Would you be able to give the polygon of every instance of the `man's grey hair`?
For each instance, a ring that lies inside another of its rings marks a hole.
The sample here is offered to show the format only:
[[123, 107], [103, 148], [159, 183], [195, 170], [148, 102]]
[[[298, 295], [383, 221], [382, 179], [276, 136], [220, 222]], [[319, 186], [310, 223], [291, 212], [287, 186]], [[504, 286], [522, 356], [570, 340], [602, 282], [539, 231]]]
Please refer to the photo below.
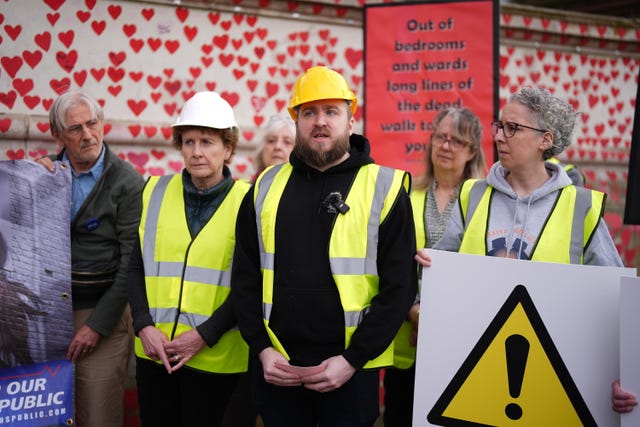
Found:
[[49, 121], [52, 134], [57, 134], [66, 130], [65, 116], [70, 109], [74, 108], [80, 104], [85, 104], [89, 109], [93, 118], [103, 121], [104, 117], [104, 113], [102, 108], [98, 101], [89, 94], [83, 90], [80, 89], [76, 90], [69, 90], [58, 97], [54, 102], [49, 112]]

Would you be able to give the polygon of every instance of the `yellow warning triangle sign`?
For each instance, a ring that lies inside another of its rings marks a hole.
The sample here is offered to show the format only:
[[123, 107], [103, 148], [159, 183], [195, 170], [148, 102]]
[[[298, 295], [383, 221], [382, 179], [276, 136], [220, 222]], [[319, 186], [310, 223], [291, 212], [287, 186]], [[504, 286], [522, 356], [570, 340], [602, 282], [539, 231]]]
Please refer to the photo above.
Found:
[[593, 426], [597, 425], [583, 399], [543, 323], [525, 287], [519, 284], [514, 289], [428, 415], [427, 420], [432, 424], [444, 426], [516, 426], [520, 427], [559, 426]]

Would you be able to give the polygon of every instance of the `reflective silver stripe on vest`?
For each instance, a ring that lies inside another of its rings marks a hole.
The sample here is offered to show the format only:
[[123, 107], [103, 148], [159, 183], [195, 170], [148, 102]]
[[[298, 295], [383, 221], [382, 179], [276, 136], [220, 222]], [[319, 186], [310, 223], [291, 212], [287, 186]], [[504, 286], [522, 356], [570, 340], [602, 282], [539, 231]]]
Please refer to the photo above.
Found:
[[[155, 259], [156, 237], [155, 229], [158, 230], [158, 223], [160, 215], [160, 207], [170, 181], [172, 176], [166, 175], [161, 177], [151, 193], [145, 228], [143, 248], [142, 253], [145, 275], [159, 277], [182, 277], [183, 273], [184, 263], [178, 262], [162, 261], [158, 263]], [[199, 267], [187, 266], [184, 272], [184, 280], [191, 282], [198, 282], [211, 285], [230, 287], [231, 279], [228, 271], [217, 270]], [[155, 232], [147, 232], [147, 230], [152, 230]]]
[[587, 214], [591, 208], [592, 204], [592, 196], [591, 191], [576, 187], [576, 198], [574, 210], [571, 237], [570, 260], [570, 264], [582, 264], [582, 257], [584, 250], [584, 227]]
[[367, 229], [367, 245], [365, 258], [340, 258], [334, 257], [330, 258], [331, 270], [334, 275], [357, 275], [366, 274], [377, 276], [377, 249], [379, 234], [379, 226], [381, 218], [381, 212], [386, 198], [390, 190], [394, 178], [395, 170], [387, 167], [380, 167], [376, 182]]
[[[381, 212], [393, 182], [395, 170], [387, 167], [380, 167], [376, 181], [369, 219], [367, 226], [367, 245], [365, 258], [338, 258], [334, 257], [330, 258], [330, 262], [332, 274], [337, 275], [361, 275], [366, 274], [377, 276], [377, 249], [379, 237], [379, 227], [381, 220]], [[369, 311], [369, 306], [362, 310], [356, 311], [344, 311], [344, 317], [345, 327], [357, 327], [362, 321]]]
[[466, 216], [463, 220], [465, 221], [465, 230], [468, 225], [468, 219], [471, 219], [475, 211], [479, 204], [482, 197], [487, 189], [488, 185], [485, 180], [480, 180], [475, 182], [470, 190]]
[[263, 314], [265, 319], [269, 320], [273, 306], [272, 304], [264, 303], [263, 301]]
[[[146, 275], [151, 276], [175, 276], [177, 270], [181, 276], [182, 270], [182, 263], [155, 263], [156, 232], [159, 219], [159, 212], [168, 184], [172, 178], [169, 174], [159, 178], [157, 184], [153, 189], [150, 197], [145, 224], [145, 233], [142, 248], [143, 261]], [[152, 230], [154, 232], [147, 232]]]
[[[153, 321], [157, 324], [160, 323], [174, 323], [178, 312], [177, 308], [156, 308], [152, 314]], [[191, 313], [179, 313], [178, 323], [188, 325], [194, 328], [206, 321], [209, 317], [203, 315]], [[237, 329], [237, 326], [230, 329], [231, 330]]]
[[255, 203], [256, 218], [260, 257], [260, 264], [263, 269], [273, 270], [274, 266], [274, 253], [267, 253], [264, 245], [260, 214], [264, 207], [264, 201], [276, 174], [278, 173], [284, 164], [279, 164], [264, 172], [262, 179], [260, 181], [259, 188]]
[[360, 311], [345, 312], [344, 319], [345, 323], [345, 327], [357, 327], [362, 321], [371, 308], [367, 307]]
[[[199, 267], [189, 266], [185, 267], [184, 263], [180, 262], [159, 262], [155, 261], [156, 234], [159, 218], [160, 207], [170, 180], [173, 177], [168, 175], [160, 177], [150, 196], [145, 225], [145, 232], [142, 249], [143, 262], [145, 271], [145, 276], [162, 277], [182, 277], [184, 272], [184, 280], [188, 281], [199, 282], [204, 284], [215, 285], [230, 287], [230, 275], [228, 271], [223, 271]], [[151, 316], [155, 322], [164, 322], [164, 320], [156, 320], [168, 314], [162, 312], [167, 310], [154, 307], [150, 307]], [[173, 322], [175, 318], [175, 312], [172, 318], [168, 322]]]
[[170, 176], [162, 176], [152, 191], [148, 208], [145, 228], [145, 235], [143, 245], [143, 259], [146, 276], [163, 277], [182, 277], [184, 268], [184, 280], [188, 281], [199, 282], [205, 284], [222, 286], [226, 287], [230, 287], [230, 275], [228, 271], [210, 269], [206, 268], [190, 266], [184, 267], [184, 263], [180, 262], [157, 262], [155, 258], [156, 236], [155, 232], [147, 232], [146, 230], [157, 230], [160, 209], [168, 184], [172, 177]]
[[[334, 257], [330, 258], [331, 271], [333, 275], [361, 275], [366, 274], [377, 276], [377, 249], [382, 208], [391, 188], [395, 173], [394, 169], [380, 166], [377, 178], [367, 228], [368, 238], [365, 259], [359, 258]], [[283, 165], [278, 165], [267, 171], [261, 180], [255, 204], [261, 259], [261, 268], [274, 270], [274, 254], [266, 253], [262, 239], [262, 233], [260, 215], [264, 206], [264, 201], [275, 176]], [[358, 326], [370, 308], [366, 308], [360, 311], [345, 312], [345, 327]], [[272, 305], [263, 302], [263, 314], [266, 321], [270, 320]]]
[[[584, 250], [584, 229], [586, 217], [592, 205], [592, 196], [591, 191], [576, 186], [576, 197], [571, 227], [571, 243], [569, 256], [571, 264], [582, 264], [582, 258]], [[468, 225], [468, 221], [466, 219], [470, 219], [478, 206], [480, 201], [488, 186], [486, 181], [477, 181], [473, 186], [470, 192], [466, 218], [465, 220], [465, 230]], [[561, 197], [562, 193], [558, 196]], [[553, 213], [552, 211], [549, 216]]]

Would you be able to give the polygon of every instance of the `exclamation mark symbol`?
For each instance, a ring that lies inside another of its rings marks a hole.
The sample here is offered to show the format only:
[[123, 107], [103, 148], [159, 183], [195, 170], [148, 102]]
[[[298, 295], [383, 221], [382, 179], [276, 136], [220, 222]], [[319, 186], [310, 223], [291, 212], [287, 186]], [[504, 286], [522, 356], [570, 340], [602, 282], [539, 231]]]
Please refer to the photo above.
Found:
[[[521, 335], [514, 334], [508, 337], [505, 342], [508, 381], [509, 387], [509, 393], [512, 398], [518, 398], [521, 392], [522, 385], [529, 349], [529, 343], [527, 339]], [[522, 414], [522, 409], [517, 403], [509, 403], [505, 408], [505, 413], [511, 420], [517, 420], [521, 418]]]

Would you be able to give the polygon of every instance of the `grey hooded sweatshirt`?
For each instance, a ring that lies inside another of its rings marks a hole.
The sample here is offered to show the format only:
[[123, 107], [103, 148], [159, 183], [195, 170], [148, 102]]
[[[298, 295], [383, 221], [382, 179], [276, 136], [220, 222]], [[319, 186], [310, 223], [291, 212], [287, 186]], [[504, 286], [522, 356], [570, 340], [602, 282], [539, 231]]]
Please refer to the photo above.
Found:
[[[564, 170], [557, 165], [549, 162], [544, 163], [551, 177], [538, 189], [526, 196], [520, 198], [505, 178], [507, 170], [497, 161], [491, 168], [486, 179], [487, 184], [495, 189], [490, 208], [487, 232], [487, 241], [488, 255], [530, 260], [531, 251], [554, 204], [558, 190], [573, 183]], [[605, 222], [601, 219], [583, 257], [584, 265], [623, 266], [622, 262]], [[458, 201], [458, 209], [454, 209], [448, 226], [443, 236], [433, 248], [450, 251], [458, 251], [465, 231]]]

